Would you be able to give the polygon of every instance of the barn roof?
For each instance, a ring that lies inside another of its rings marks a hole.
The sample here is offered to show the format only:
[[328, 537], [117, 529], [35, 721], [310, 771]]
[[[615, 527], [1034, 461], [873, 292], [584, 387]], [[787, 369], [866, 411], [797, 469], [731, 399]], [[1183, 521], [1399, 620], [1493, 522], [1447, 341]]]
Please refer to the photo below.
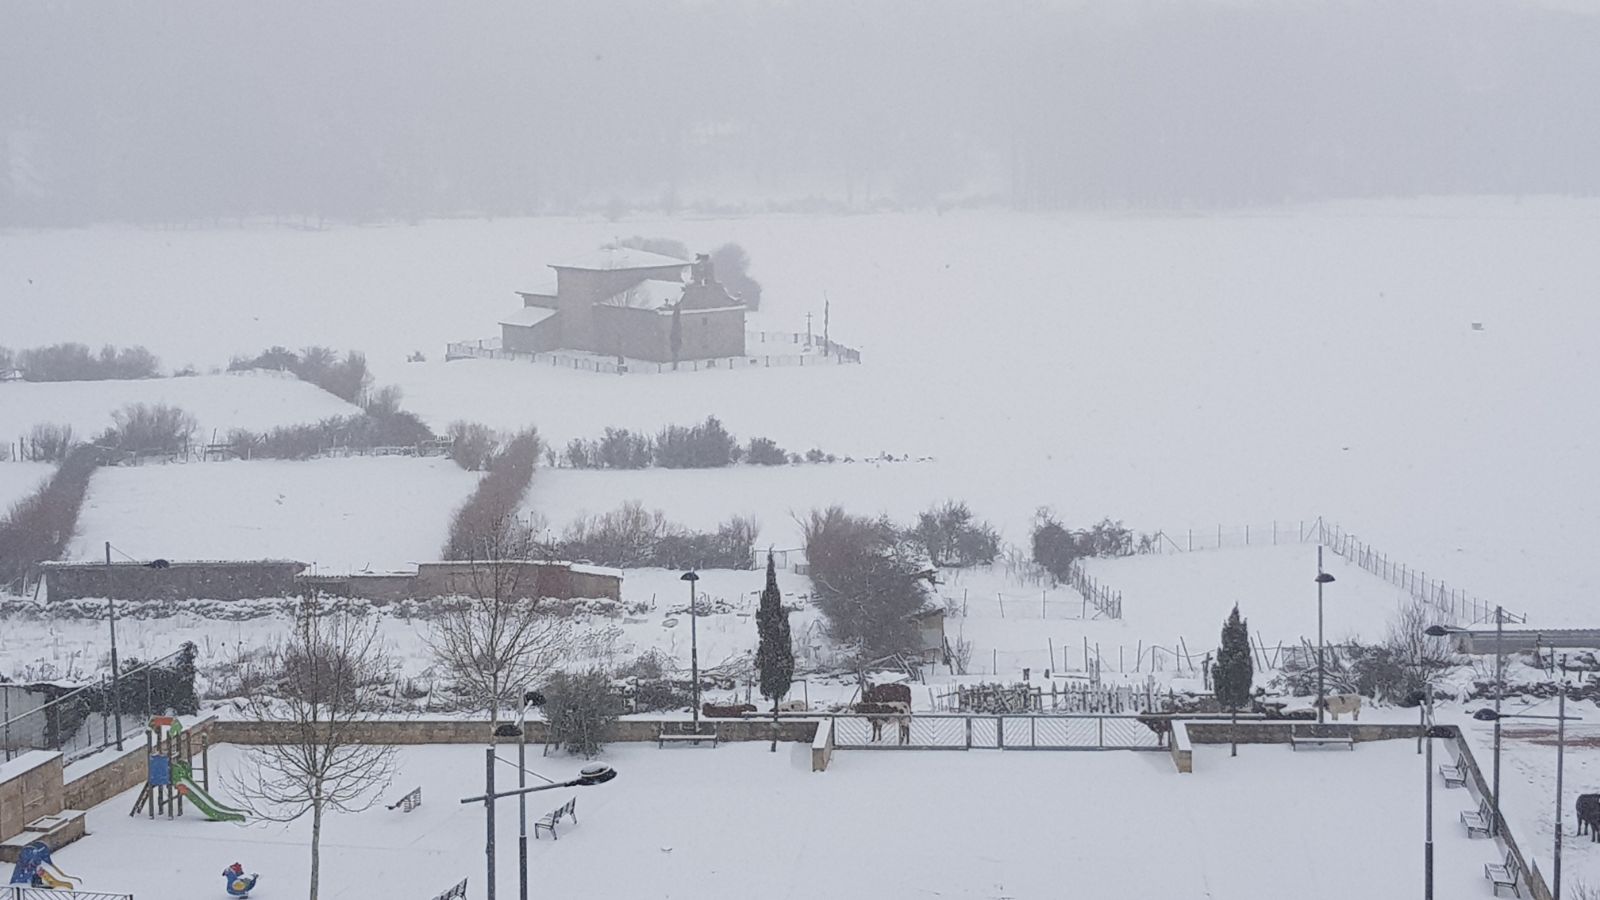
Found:
[[503, 317], [499, 320], [499, 324], [523, 327], [533, 327], [557, 314], [556, 310], [540, 307], [522, 307]]
[[552, 269], [571, 269], [593, 271], [601, 271], [682, 267], [690, 266], [690, 262], [665, 255], [630, 248], [609, 248], [591, 252], [563, 262], [550, 264]]
[[544, 276], [537, 281], [527, 290], [517, 291], [518, 294], [546, 297], [557, 297], [557, 280], [553, 273]]

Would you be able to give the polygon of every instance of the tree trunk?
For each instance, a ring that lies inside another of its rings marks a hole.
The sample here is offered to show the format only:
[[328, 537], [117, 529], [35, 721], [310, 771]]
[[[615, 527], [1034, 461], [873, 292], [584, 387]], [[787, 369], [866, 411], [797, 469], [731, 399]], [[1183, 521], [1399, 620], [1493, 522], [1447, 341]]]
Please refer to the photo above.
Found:
[[773, 726], [771, 746], [771, 752], [776, 752], [776, 746], [778, 741], [779, 725], [779, 699], [774, 696], [773, 703]]
[[320, 841], [323, 812], [323, 804], [319, 794], [313, 801], [313, 809], [311, 847], [310, 882], [308, 900], [318, 900], [320, 864]]
[[1236, 733], [1237, 723], [1237, 707], [1231, 709], [1230, 734], [1231, 751], [1230, 756], [1237, 757], [1237, 737]]

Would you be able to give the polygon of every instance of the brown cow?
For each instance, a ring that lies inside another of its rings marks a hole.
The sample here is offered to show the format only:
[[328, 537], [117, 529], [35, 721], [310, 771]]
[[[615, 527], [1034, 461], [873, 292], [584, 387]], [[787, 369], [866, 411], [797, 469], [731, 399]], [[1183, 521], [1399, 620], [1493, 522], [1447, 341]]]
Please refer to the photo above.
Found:
[[899, 744], [907, 744], [910, 740], [910, 707], [908, 703], [894, 702], [875, 702], [871, 703], [860, 703], [855, 706], [855, 711], [866, 715], [873, 731], [871, 741], [876, 742], [882, 739], [884, 726], [891, 723], [896, 724]]

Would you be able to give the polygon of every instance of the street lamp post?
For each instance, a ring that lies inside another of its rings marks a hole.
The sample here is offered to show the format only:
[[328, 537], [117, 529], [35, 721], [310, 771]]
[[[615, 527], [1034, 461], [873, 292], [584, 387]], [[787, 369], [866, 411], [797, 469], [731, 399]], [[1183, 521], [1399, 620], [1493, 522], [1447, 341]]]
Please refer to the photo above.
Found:
[[1319, 544], [1317, 550], [1317, 564], [1318, 572], [1315, 579], [1317, 586], [1318, 624], [1317, 663], [1318, 673], [1317, 677], [1318, 689], [1317, 715], [1319, 725], [1324, 723], [1326, 701], [1325, 686], [1323, 593], [1323, 586], [1336, 580], [1333, 575], [1323, 570], [1323, 547]]
[[691, 651], [692, 711], [694, 731], [698, 735], [700, 728], [700, 684], [698, 676], [697, 638], [696, 617], [696, 583], [699, 579], [698, 573], [692, 570], [681, 575], [681, 580], [688, 582], [690, 593], [689, 613], [691, 628]]
[[[616, 770], [605, 764], [592, 764], [582, 768], [578, 778], [563, 782], [557, 782], [501, 792], [495, 792], [494, 775], [495, 750], [491, 747], [486, 749], [486, 792], [482, 795], [460, 799], [461, 804], [484, 802], [486, 810], [486, 860], [487, 882], [486, 895], [489, 900], [496, 898], [495, 851], [495, 829], [494, 808], [495, 800], [514, 796], [523, 797], [530, 793], [561, 788], [601, 784], [615, 778], [617, 774]], [[526, 896], [526, 871], [524, 863], [524, 875], [522, 885], [523, 896]]]
[[[545, 698], [541, 691], [525, 691], [518, 723], [518, 749], [519, 789], [526, 788], [526, 718], [529, 707], [543, 705]], [[527, 900], [528, 894], [527, 839], [527, 818], [526, 793], [518, 794], [519, 807], [519, 900]]]

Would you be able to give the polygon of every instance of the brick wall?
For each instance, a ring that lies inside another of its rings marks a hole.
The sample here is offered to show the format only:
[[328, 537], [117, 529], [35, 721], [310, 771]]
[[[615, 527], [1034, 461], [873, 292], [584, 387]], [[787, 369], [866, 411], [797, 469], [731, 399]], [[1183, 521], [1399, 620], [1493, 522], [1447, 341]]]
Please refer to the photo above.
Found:
[[244, 562], [173, 562], [167, 568], [153, 569], [141, 563], [47, 563], [43, 566], [49, 599], [111, 598], [121, 600], [163, 600], [202, 599], [231, 600], [291, 596], [295, 591], [295, 576], [306, 568], [305, 564], [293, 561], [264, 560]]
[[[376, 743], [403, 745], [434, 744], [485, 744], [490, 736], [488, 722], [464, 720], [409, 720], [360, 723], [357, 733], [359, 739]], [[224, 721], [215, 724], [215, 742], [248, 745], [274, 743], [282, 738], [285, 726], [272, 723]], [[605, 739], [609, 742], [654, 742], [663, 724], [675, 729], [688, 729], [692, 719], [674, 720], [619, 720]], [[714, 724], [724, 741], [754, 741], [771, 740], [773, 726], [770, 720], [701, 720], [706, 731]], [[817, 726], [816, 721], [785, 719], [778, 724], [779, 739], [786, 742], [811, 742]], [[545, 722], [528, 722], [529, 743], [542, 743], [546, 738]]]

